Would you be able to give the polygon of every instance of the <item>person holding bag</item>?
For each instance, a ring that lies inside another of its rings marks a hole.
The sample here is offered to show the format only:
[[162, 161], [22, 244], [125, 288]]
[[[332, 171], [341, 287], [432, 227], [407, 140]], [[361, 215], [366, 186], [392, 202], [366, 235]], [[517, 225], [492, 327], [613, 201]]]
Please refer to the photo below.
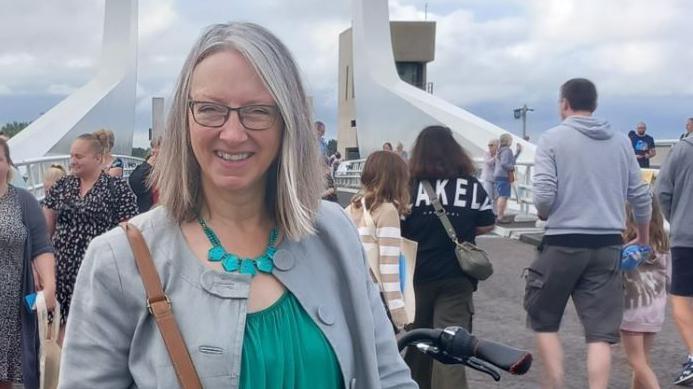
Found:
[[[400, 217], [409, 213], [409, 174], [406, 162], [397, 154], [386, 151], [378, 151], [371, 154], [366, 161], [361, 176], [362, 189], [360, 193], [354, 197], [345, 210], [359, 230], [360, 237], [367, 254], [370, 267], [380, 287], [394, 326], [397, 330], [402, 330], [406, 324], [413, 322], [414, 317], [408, 315], [403, 294], [404, 288], [400, 275], [400, 262], [402, 239], [400, 232]], [[413, 273], [414, 269], [409, 269], [409, 274]]]
[[[494, 228], [495, 218], [490, 200], [482, 185], [474, 176], [474, 165], [470, 157], [455, 139], [449, 127], [431, 126], [424, 129], [418, 136], [409, 162], [411, 178], [411, 193], [413, 201], [411, 212], [402, 223], [402, 236], [418, 242], [417, 259], [414, 277], [414, 286], [416, 298], [416, 315], [413, 328], [442, 328], [453, 325], [462, 326], [471, 332], [473, 313], [473, 296], [478, 280], [461, 268], [456, 251], [457, 244], [451, 239], [441, 219], [437, 216], [434, 204], [427, 193], [424, 182], [429, 182], [454, 231], [456, 241], [462, 244], [466, 242], [474, 244], [477, 235], [489, 232]], [[465, 369], [458, 365], [444, 365], [417, 351], [407, 353], [406, 360], [412, 370], [413, 377], [422, 388], [450, 389], [467, 388]]]
[[[26, 389], [34, 389], [39, 387], [39, 377], [37, 319], [25, 306], [25, 297], [39, 290], [43, 291], [47, 308], [52, 310], [56, 303], [55, 290], [55, 259], [47, 231], [46, 223], [37, 200], [30, 192], [12, 185], [12, 162], [8, 142], [0, 138], [0, 272], [2, 278], [0, 285], [0, 389], [8, 389], [21, 382]], [[32, 268], [36, 268], [36, 278]]]
[[184, 64], [175, 88], [152, 181], [160, 192], [159, 206], [91, 241], [77, 278], [61, 361], [60, 388], [71, 389], [91, 388], [288, 389], [417, 388], [401, 357], [376, 286], [371, 281], [357, 230], [339, 205], [320, 200], [323, 178], [318, 141], [313, 128], [312, 108], [295, 61], [286, 46], [268, 30], [256, 24], [232, 22], [212, 25], [196, 40]]

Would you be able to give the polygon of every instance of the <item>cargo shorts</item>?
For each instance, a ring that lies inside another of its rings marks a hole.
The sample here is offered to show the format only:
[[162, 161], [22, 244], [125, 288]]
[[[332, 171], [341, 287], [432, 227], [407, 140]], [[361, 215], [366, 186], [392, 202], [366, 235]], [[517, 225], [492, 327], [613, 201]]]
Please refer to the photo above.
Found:
[[624, 305], [623, 278], [619, 267], [621, 246], [613, 245], [600, 248], [578, 248], [544, 245], [534, 262], [525, 271], [525, 285], [524, 307], [527, 313], [527, 326], [536, 332], [558, 332], [568, 299], [572, 297], [577, 313], [584, 328], [586, 343], [600, 342], [618, 343], [620, 339], [619, 329], [622, 321]]

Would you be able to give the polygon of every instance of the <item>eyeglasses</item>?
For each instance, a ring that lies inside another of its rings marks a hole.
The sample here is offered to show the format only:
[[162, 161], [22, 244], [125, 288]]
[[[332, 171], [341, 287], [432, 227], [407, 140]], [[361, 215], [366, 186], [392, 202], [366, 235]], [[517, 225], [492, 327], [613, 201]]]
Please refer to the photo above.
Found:
[[265, 130], [271, 128], [275, 123], [279, 115], [278, 107], [273, 105], [251, 105], [234, 108], [219, 103], [203, 101], [196, 101], [190, 100], [187, 105], [191, 111], [194, 121], [199, 125], [212, 128], [218, 128], [223, 126], [228, 120], [232, 111], [237, 111], [241, 125], [248, 130]]

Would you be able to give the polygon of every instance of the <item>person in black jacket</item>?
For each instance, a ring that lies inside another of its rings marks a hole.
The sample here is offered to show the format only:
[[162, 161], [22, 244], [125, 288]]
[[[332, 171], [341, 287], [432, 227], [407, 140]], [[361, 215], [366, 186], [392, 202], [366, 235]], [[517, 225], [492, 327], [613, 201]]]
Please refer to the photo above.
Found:
[[151, 141], [151, 155], [131, 173], [128, 179], [129, 184], [136, 196], [139, 213], [143, 213], [149, 210], [156, 202], [156, 198], [155, 189], [151, 187], [148, 181], [153, 166], [157, 158], [159, 150], [160, 140], [157, 138]]

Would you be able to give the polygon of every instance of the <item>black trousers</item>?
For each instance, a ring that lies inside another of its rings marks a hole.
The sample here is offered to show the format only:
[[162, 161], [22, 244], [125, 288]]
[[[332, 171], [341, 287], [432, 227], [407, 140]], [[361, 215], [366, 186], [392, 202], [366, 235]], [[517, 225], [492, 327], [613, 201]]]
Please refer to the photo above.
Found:
[[[467, 277], [461, 277], [428, 282], [415, 285], [416, 311], [414, 328], [444, 328], [450, 326], [461, 326], [471, 332], [474, 309], [473, 302], [474, 285]], [[436, 361], [415, 349], [409, 348], [404, 359], [412, 371], [412, 377], [418, 384], [421, 389], [468, 389], [464, 366], [458, 365], [445, 365]]]

